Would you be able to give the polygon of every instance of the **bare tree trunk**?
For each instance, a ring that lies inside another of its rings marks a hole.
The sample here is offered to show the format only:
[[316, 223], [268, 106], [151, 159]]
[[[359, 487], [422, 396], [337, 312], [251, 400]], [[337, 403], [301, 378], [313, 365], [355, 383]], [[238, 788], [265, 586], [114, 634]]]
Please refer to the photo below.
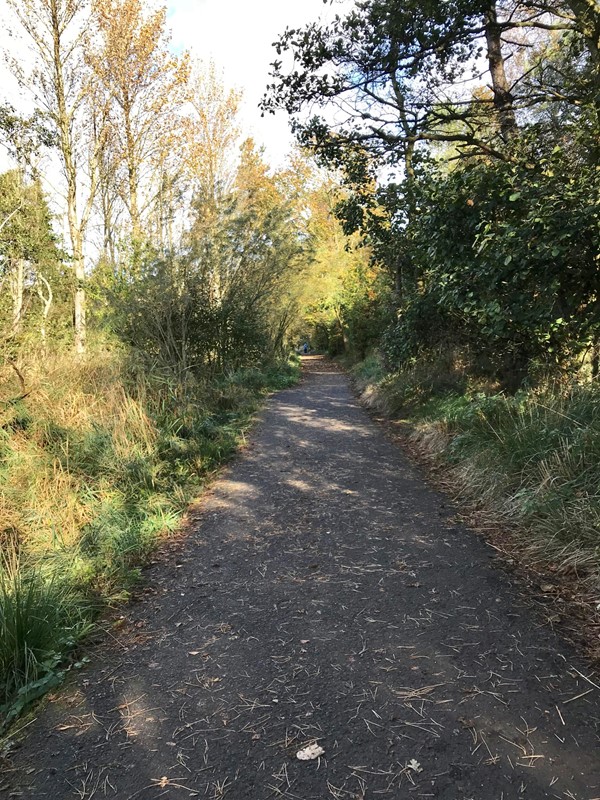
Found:
[[116, 256], [114, 236], [115, 226], [112, 213], [111, 200], [111, 187], [103, 178], [101, 181], [101, 203], [100, 201], [101, 209], [103, 232], [103, 254], [105, 259], [113, 265], [116, 263]]
[[504, 59], [502, 51], [501, 28], [498, 23], [496, 2], [491, 2], [485, 14], [485, 20], [488, 64], [491, 77], [495, 108], [497, 112], [502, 137], [506, 143], [517, 134], [518, 128], [514, 111], [513, 98], [510, 92], [510, 86], [506, 75]]
[[[567, 3], [575, 17], [577, 25], [584, 38], [591, 57], [593, 74], [592, 81], [592, 99], [597, 123], [600, 124], [600, 2], [596, 0], [571, 0]], [[595, 148], [596, 156], [600, 153], [600, 148]]]
[[[416, 132], [407, 115], [404, 93], [398, 81], [395, 68], [389, 72], [397, 107], [400, 124], [404, 133], [406, 141], [404, 157], [405, 181], [407, 200], [408, 225], [414, 218], [414, 186], [416, 176], [414, 166], [414, 160], [416, 145], [415, 134]], [[414, 268], [407, 257], [402, 255], [397, 255], [394, 261], [394, 284], [397, 308], [401, 308], [410, 295], [413, 295], [416, 288], [416, 276]], [[394, 63], [398, 65], [398, 57], [397, 47], [393, 47]]]
[[76, 284], [74, 307], [75, 348], [77, 353], [81, 355], [86, 352], [86, 333], [87, 335], [86, 320], [85, 267], [83, 253], [83, 244], [79, 229], [74, 230], [73, 257]]
[[131, 228], [133, 251], [133, 265], [136, 272], [139, 268], [141, 256], [141, 222], [138, 193], [139, 189], [139, 175], [137, 155], [135, 151], [135, 142], [132, 130], [131, 119], [131, 108], [127, 105], [123, 108], [124, 114], [126, 150], [126, 160], [128, 179], [128, 203], [131, 222]]
[[156, 204], [157, 228], [157, 242], [162, 252], [166, 255], [173, 252], [173, 229], [172, 225], [174, 201], [173, 196], [173, 180], [168, 174], [163, 161], [160, 167], [160, 178], [159, 189]]
[[64, 78], [63, 45], [61, 40], [63, 31], [59, 17], [59, 0], [51, 0], [50, 11], [53, 50], [54, 90], [56, 96], [57, 122], [59, 132], [61, 153], [63, 158], [67, 188], [67, 218], [72, 250], [73, 265], [75, 273], [76, 287], [74, 302], [74, 318], [75, 348], [78, 355], [86, 352], [86, 309], [85, 284], [85, 270], [83, 248], [83, 232], [79, 223], [77, 208], [77, 176], [72, 143], [71, 116], [67, 108]]
[[13, 308], [11, 331], [11, 336], [14, 337], [18, 335], [22, 329], [24, 298], [24, 262], [22, 258], [17, 258], [10, 276], [10, 285], [12, 298]]
[[567, 3], [575, 17], [579, 28], [584, 36], [593, 61], [597, 68], [600, 66], [600, 3], [596, 0], [571, 0]]
[[[114, 200], [117, 193], [115, 186], [114, 171], [108, 147], [109, 143], [109, 130], [107, 125], [108, 109], [106, 98], [100, 91], [101, 103], [95, 103], [93, 110], [93, 132], [97, 169], [97, 188], [100, 196], [99, 201], [99, 209], [102, 221], [103, 241], [103, 258], [112, 265], [116, 264], [115, 237]], [[97, 108], [102, 104], [103, 108]]]
[[168, 176], [168, 193], [167, 216], [166, 222], [167, 244], [170, 253], [174, 253], [174, 238], [173, 225], [175, 201], [173, 194], [173, 190], [174, 182], [172, 178]]
[[[39, 273], [36, 285], [37, 294], [42, 304], [42, 317], [40, 325], [40, 335], [43, 349], [45, 352], [47, 337], [47, 327], [46, 329], [47, 320], [53, 300], [53, 292], [50, 284], [43, 275]], [[41, 283], [46, 290], [47, 294], [45, 296]]]

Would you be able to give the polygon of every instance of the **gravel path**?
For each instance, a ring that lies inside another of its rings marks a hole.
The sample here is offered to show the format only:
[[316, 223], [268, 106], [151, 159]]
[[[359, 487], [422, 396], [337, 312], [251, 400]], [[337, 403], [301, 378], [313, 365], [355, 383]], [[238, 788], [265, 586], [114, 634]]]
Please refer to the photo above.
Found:
[[[29, 735], [11, 758], [0, 785], [8, 797], [140, 800], [199, 797], [214, 800], [373, 800], [389, 798], [438, 798], [446, 800], [537, 800], [543, 798], [600, 799], [600, 679], [523, 604], [510, 578], [490, 557], [491, 549], [474, 534], [455, 524], [445, 499], [427, 487], [399, 450], [352, 399], [345, 377], [322, 360], [308, 358], [303, 384], [272, 397], [248, 448], [196, 508], [189, 538], [148, 570], [145, 598], [127, 608], [127, 621], [115, 640], [96, 649], [93, 662], [29, 727]], [[301, 762], [296, 752], [316, 742], [325, 755]]]

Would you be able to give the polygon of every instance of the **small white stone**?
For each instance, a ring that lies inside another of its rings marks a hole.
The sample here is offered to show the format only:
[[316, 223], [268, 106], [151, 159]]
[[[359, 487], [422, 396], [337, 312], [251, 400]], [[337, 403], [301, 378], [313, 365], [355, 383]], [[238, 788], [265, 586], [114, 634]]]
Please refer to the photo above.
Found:
[[316, 743], [314, 743], [298, 751], [296, 755], [299, 760], [313, 760], [323, 755], [325, 751], [321, 746]]

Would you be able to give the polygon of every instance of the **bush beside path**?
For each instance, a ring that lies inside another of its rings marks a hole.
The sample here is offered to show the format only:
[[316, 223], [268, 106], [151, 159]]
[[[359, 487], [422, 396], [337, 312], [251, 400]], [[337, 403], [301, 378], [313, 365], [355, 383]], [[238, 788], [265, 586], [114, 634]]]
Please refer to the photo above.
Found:
[[567, 798], [589, 800], [600, 797], [600, 677], [525, 605], [510, 577], [491, 561], [489, 547], [471, 532], [456, 524], [446, 500], [427, 486], [399, 450], [352, 399], [345, 376], [323, 359], [306, 358], [304, 382], [271, 398], [250, 446], [190, 514], [190, 534], [147, 571], [144, 597], [129, 607], [122, 628], [94, 652], [93, 662], [32, 721], [20, 745], [7, 755], [0, 790], [32, 800], [107, 797], [129, 800], [188, 797], [309, 800], [420, 797], [466, 800]]

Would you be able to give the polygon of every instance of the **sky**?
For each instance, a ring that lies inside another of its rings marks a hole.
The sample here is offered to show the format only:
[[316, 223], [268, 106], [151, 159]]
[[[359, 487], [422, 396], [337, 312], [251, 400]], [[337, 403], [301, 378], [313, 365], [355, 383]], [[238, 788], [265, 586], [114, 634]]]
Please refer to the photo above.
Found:
[[[258, 105], [269, 81], [269, 65], [277, 56], [272, 44], [287, 27], [298, 27], [319, 19], [327, 21], [348, 6], [353, 5], [353, 0], [242, 0], [143, 0], [149, 9], [165, 4], [167, 9], [167, 26], [171, 34], [171, 47], [177, 54], [187, 50], [193, 58], [208, 63], [212, 61], [221, 73], [226, 91], [232, 88], [242, 91], [243, 99], [240, 110], [240, 126], [244, 137], [252, 136], [265, 150], [266, 161], [274, 168], [282, 166], [294, 143], [287, 116], [284, 112], [262, 118]], [[20, 88], [7, 66], [6, 56], [16, 58], [26, 70], [34, 62], [29, 45], [15, 24], [6, 0], [0, 1], [0, 103], [11, 103], [20, 113], [31, 113], [34, 107], [31, 95]], [[56, 161], [45, 159], [41, 166], [46, 189], [51, 197], [58, 197], [62, 180]], [[13, 164], [5, 148], [0, 148], [0, 172], [10, 168]], [[60, 212], [60, 203], [54, 211]]]
[[[268, 161], [274, 166], [282, 164], [293, 143], [286, 115], [282, 112], [262, 118], [257, 107], [269, 80], [269, 63], [277, 57], [272, 44], [287, 27], [301, 26], [317, 19], [329, 20], [345, 6], [351, 4], [351, 0], [291, 0], [145, 0], [149, 7], [165, 3], [167, 8], [168, 26], [172, 34], [171, 45], [176, 52], [189, 51], [192, 57], [206, 62], [213, 61], [217, 70], [221, 70], [226, 87], [241, 90], [244, 98], [241, 110], [241, 119], [244, 135], [254, 137], [258, 144], [264, 145]], [[12, 35], [6, 23], [11, 16], [7, 9], [6, 0], [0, 0], [0, 20], [6, 21], [0, 27], [0, 49], [3, 57], [8, 51], [26, 65], [30, 57], [26, 43], [21, 37]], [[26, 112], [31, 110], [31, 101], [23, 95], [6, 67], [5, 58], [0, 57], [0, 100], [12, 103], [16, 108]], [[0, 163], [6, 159], [0, 152]]]
[[277, 57], [272, 44], [287, 27], [300, 26], [320, 18], [329, 19], [340, 10], [340, 2], [325, 5], [323, 0], [167, 0], [168, 23], [172, 33], [172, 45], [177, 51], [189, 50], [192, 56], [207, 62], [212, 60], [218, 69], [222, 70], [226, 87], [242, 90], [244, 99], [241, 115], [244, 134], [253, 136], [258, 143], [265, 146], [267, 158], [273, 165], [282, 164], [293, 143], [286, 116], [284, 112], [262, 118], [257, 107], [268, 83], [269, 63]]

